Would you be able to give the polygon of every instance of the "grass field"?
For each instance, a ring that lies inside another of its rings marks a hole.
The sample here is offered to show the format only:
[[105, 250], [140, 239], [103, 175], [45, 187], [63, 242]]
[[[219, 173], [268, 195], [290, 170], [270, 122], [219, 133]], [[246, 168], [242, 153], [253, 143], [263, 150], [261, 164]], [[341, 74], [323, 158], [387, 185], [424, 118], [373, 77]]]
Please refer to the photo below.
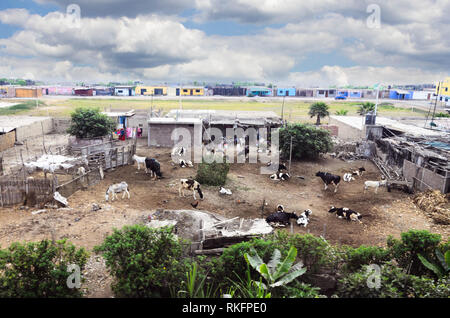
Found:
[[[0, 110], [0, 115], [12, 114], [61, 117], [69, 117], [71, 112], [77, 107], [97, 107], [102, 110], [113, 109], [150, 109], [153, 101], [145, 99], [94, 99], [72, 98], [73, 99], [60, 100], [46, 99], [42, 101], [37, 109], [35, 106], [35, 101], [26, 101], [22, 104]], [[182, 105], [183, 109], [204, 109], [227, 110], [273, 111], [279, 115], [282, 113], [282, 102], [258, 99], [229, 100], [206, 99], [202, 99], [197, 100], [193, 99], [187, 99], [182, 101]], [[284, 109], [284, 118], [290, 121], [313, 122], [315, 121], [309, 118], [308, 111], [312, 101], [285, 100]], [[379, 104], [378, 112], [380, 116], [397, 117], [423, 117], [427, 114], [425, 111], [418, 109], [411, 110], [411, 108], [396, 107], [389, 103]], [[340, 110], [348, 110], [347, 116], [352, 116], [357, 115], [357, 109], [361, 102], [353, 101], [333, 101], [328, 103], [331, 115]], [[180, 105], [178, 100], [163, 100], [154, 98], [153, 103], [153, 108], [165, 111], [173, 109], [178, 109]], [[323, 120], [326, 124], [327, 119]]]

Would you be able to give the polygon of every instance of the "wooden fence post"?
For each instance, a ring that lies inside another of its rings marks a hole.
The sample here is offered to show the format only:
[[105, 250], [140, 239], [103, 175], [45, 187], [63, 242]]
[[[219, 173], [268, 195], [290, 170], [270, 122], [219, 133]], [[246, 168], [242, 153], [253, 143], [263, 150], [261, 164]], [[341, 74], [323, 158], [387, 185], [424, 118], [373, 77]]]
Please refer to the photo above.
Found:
[[0, 184], [0, 203], [2, 207], [4, 206], [3, 201], [2, 187]]

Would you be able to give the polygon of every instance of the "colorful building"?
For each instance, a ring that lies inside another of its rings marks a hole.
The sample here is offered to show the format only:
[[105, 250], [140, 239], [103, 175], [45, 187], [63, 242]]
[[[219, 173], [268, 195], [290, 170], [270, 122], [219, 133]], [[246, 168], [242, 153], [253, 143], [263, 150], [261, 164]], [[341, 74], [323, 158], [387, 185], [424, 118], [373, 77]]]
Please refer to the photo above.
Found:
[[166, 96], [167, 94], [167, 87], [159, 86], [137, 86], [135, 90], [135, 94], [137, 95], [150, 96]]
[[180, 92], [181, 92], [181, 96], [203, 96], [205, 95], [205, 91], [203, 87], [182, 87], [180, 91], [180, 88], [177, 88], [177, 96], [180, 96]]
[[73, 88], [74, 87], [51, 86], [53, 87], [48, 86], [50, 87], [43, 87], [42, 90], [42, 94], [45, 95], [74, 95]]
[[390, 91], [389, 98], [393, 99], [404, 100], [408, 100], [413, 98], [413, 91], [409, 91], [400, 89], [391, 89]]
[[42, 97], [42, 89], [40, 88], [22, 88], [16, 87], [15, 92], [16, 98], [35, 98]]
[[294, 88], [277, 88], [276, 94], [278, 95], [276, 96], [296, 96], [296, 89]]
[[264, 87], [248, 87], [247, 90], [246, 95], [249, 96], [272, 96], [272, 90], [268, 88]]
[[[450, 77], [447, 77], [445, 80], [439, 83], [436, 83], [436, 88], [435, 93], [439, 96], [443, 96], [450, 97]], [[438, 88], [439, 86], [439, 90], [438, 92]]]

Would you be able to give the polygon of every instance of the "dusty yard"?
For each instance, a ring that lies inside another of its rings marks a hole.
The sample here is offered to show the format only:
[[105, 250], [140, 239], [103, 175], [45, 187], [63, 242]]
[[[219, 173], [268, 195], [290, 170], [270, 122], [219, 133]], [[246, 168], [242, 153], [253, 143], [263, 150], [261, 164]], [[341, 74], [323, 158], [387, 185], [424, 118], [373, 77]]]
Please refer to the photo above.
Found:
[[[226, 187], [232, 190], [233, 195], [229, 196], [220, 195], [217, 187], [202, 187], [206, 198], [198, 204], [198, 209], [217, 213], [228, 217], [261, 218], [261, 208], [264, 198], [268, 204], [265, 208], [264, 217], [273, 212], [278, 204], [283, 204], [286, 210], [300, 213], [305, 209], [309, 208], [313, 211], [308, 228], [294, 226], [295, 233], [310, 233], [323, 236], [331, 242], [356, 246], [363, 244], [384, 245], [388, 235], [399, 236], [401, 232], [411, 229], [426, 229], [448, 238], [450, 231], [449, 227], [436, 224], [414, 205], [409, 195], [397, 190], [388, 193], [385, 188], [380, 188], [377, 194], [370, 190], [363, 195], [363, 184], [365, 180], [379, 180], [379, 172], [369, 161], [358, 161], [350, 163], [335, 159], [328, 158], [315, 162], [294, 162], [291, 169], [292, 179], [288, 181], [271, 181], [268, 175], [259, 174], [259, 164], [236, 164], [232, 165]], [[103, 181], [85, 191], [80, 190], [68, 198], [70, 208], [50, 210], [41, 214], [31, 215], [33, 209], [25, 210], [18, 207], [0, 209], [0, 247], [5, 248], [15, 241], [35, 241], [46, 238], [62, 239], [66, 238], [78, 246], [84, 247], [89, 250], [102, 242], [107, 235], [112, 233], [112, 229], [144, 221], [155, 209], [192, 209], [190, 204], [194, 202], [192, 195], [182, 198], [178, 197], [178, 179], [196, 176], [196, 168], [180, 168], [171, 164], [170, 149], [150, 149], [142, 147], [137, 151], [138, 155], [155, 157], [161, 162], [164, 178], [154, 182], [142, 169], [138, 171], [136, 166], [128, 166], [112, 171], [108, 171]], [[88, 270], [89, 296], [96, 297], [110, 296], [109, 283], [110, 279], [105, 273], [104, 264], [95, 256], [90, 259]], [[350, 183], [342, 182], [336, 194], [330, 188], [325, 192], [321, 179], [314, 176], [318, 170], [344, 175], [350, 168], [366, 167], [366, 173]], [[120, 194], [118, 200], [113, 202], [105, 202], [105, 191], [109, 184], [125, 181], [130, 185], [131, 198], [122, 200]], [[327, 212], [331, 204], [337, 207], [348, 207], [363, 214], [362, 224], [342, 220]], [[100, 204], [101, 210], [92, 211], [92, 203]]]

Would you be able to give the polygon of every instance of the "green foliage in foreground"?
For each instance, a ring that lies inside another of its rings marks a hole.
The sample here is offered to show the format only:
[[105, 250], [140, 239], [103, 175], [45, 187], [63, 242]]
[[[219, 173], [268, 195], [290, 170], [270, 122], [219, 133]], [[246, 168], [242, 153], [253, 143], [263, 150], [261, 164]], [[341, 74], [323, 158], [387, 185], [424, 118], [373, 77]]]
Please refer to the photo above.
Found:
[[63, 298], [81, 297], [82, 293], [80, 289], [74, 288], [69, 288], [67, 282], [70, 275], [74, 272], [68, 272], [68, 265], [74, 264], [79, 266], [81, 273], [87, 261], [88, 255], [83, 248], [77, 249], [74, 245], [63, 240], [55, 242], [44, 240], [40, 242], [23, 243], [13, 243], [7, 250], [0, 250], [0, 298]]

